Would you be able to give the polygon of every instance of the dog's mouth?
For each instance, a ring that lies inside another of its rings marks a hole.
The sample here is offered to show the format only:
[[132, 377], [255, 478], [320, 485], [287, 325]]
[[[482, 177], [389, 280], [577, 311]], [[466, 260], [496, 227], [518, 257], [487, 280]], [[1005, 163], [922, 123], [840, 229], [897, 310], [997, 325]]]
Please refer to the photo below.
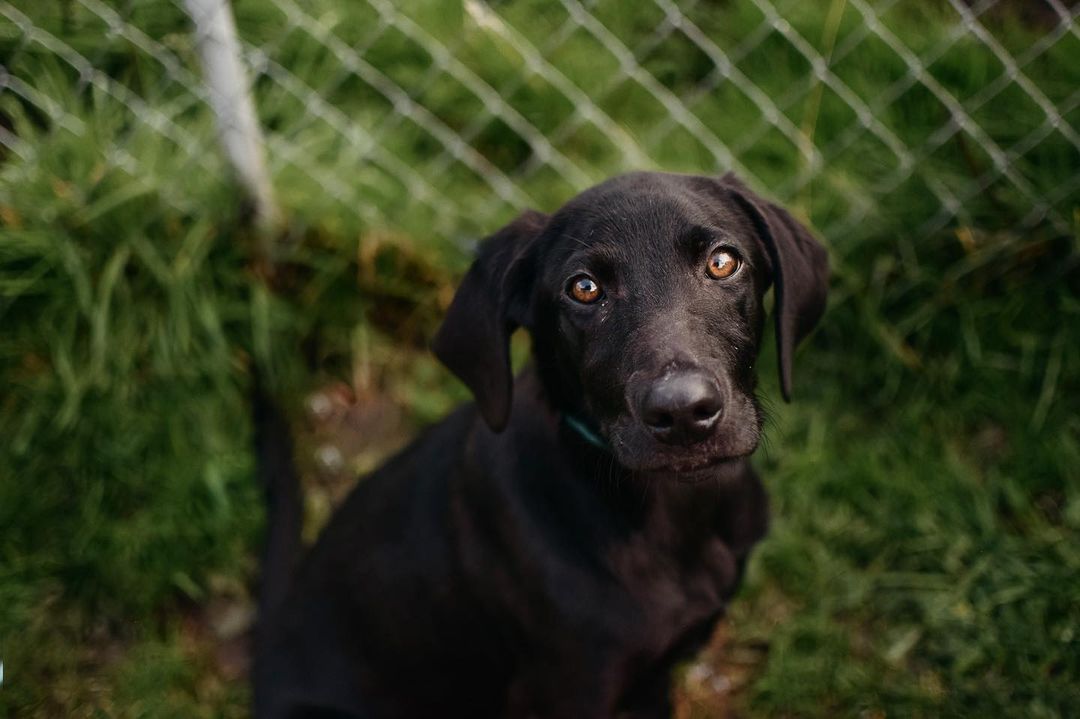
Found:
[[637, 472], [653, 474], [672, 474], [682, 481], [695, 481], [739, 465], [749, 454], [731, 454], [711, 455], [707, 454], [702, 456], [670, 457], [660, 458], [656, 461], [646, 462], [632, 469]]
[[740, 431], [724, 432], [703, 442], [687, 446], [670, 446], [651, 440], [631, 426], [608, 426], [604, 433], [609, 443], [610, 449], [617, 462], [627, 470], [638, 473], [675, 475], [681, 481], [696, 481], [738, 466], [756, 450], [760, 434], [743, 424]]
[[704, 477], [737, 466], [756, 450], [756, 444], [740, 447], [693, 446], [681, 449], [652, 447], [636, 449], [631, 445], [615, 440], [611, 445], [611, 450], [616, 460], [625, 468], [633, 472], [653, 474], [677, 474], [679, 479], [691, 479], [696, 476]]

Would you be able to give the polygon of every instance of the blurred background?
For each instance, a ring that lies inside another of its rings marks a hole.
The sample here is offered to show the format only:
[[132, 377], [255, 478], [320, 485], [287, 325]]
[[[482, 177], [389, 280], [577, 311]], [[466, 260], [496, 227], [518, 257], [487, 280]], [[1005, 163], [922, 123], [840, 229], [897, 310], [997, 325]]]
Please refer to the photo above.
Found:
[[678, 716], [1070, 716], [1080, 700], [1080, 4], [1064, 0], [463, 0], [0, 0], [0, 715], [24, 717], [246, 717], [246, 650], [263, 507], [252, 473], [247, 394], [253, 365], [264, 368], [296, 420], [312, 535], [356, 477], [468, 394], [425, 350], [477, 240], [527, 206], [550, 211], [581, 189], [630, 168], [738, 174], [759, 191], [783, 201], [826, 240], [834, 269], [828, 315], [797, 358], [795, 403], [780, 402], [768, 347], [762, 369], [768, 440], [756, 457], [773, 499], [774, 525], [711, 648], [678, 674]]

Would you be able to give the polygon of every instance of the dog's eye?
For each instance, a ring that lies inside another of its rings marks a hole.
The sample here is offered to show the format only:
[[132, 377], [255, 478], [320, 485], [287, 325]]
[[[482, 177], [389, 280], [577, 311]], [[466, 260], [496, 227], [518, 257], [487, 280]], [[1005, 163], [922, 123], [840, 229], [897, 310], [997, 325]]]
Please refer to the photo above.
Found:
[[595, 302], [600, 298], [602, 293], [599, 284], [592, 278], [587, 275], [582, 274], [574, 276], [570, 281], [567, 288], [567, 292], [570, 297], [576, 301], [583, 304], [590, 304]]
[[739, 269], [741, 262], [737, 256], [731, 251], [724, 249], [717, 249], [712, 252], [708, 260], [706, 270], [708, 276], [714, 279], [724, 279], [730, 277]]

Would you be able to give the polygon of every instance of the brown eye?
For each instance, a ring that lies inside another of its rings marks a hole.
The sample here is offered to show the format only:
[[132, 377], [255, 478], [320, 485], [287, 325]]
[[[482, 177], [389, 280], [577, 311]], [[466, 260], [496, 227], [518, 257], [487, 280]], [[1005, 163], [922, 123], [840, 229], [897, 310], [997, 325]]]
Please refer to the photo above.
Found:
[[596, 302], [601, 296], [601, 289], [597, 282], [587, 275], [577, 275], [570, 280], [567, 291], [571, 298], [580, 303], [589, 304]]
[[739, 269], [741, 262], [735, 254], [725, 249], [718, 249], [711, 254], [708, 260], [706, 269], [708, 276], [714, 279], [724, 279], [730, 277]]

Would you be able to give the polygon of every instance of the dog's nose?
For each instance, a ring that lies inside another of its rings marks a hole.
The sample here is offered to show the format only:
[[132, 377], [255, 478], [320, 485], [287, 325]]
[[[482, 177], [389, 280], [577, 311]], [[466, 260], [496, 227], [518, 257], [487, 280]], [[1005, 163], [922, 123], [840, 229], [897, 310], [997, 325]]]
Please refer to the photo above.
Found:
[[657, 439], [670, 444], [689, 445], [704, 440], [713, 432], [720, 418], [723, 406], [721, 394], [717, 384], [709, 376], [699, 371], [685, 370], [667, 375], [652, 385], [644, 396], [640, 411], [641, 419]]

